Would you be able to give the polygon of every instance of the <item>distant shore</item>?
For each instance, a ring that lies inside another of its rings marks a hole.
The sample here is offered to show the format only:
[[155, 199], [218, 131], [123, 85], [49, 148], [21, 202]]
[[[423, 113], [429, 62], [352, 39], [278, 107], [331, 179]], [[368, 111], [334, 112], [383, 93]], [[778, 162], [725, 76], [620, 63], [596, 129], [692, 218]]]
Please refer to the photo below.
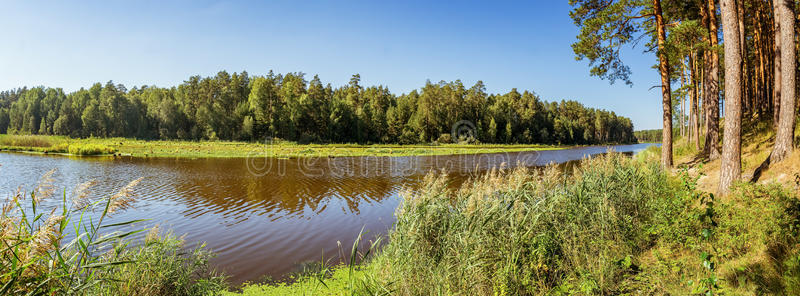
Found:
[[312, 157], [380, 156], [408, 156], [472, 154], [556, 150], [569, 148], [574, 146], [503, 144], [414, 144], [410, 145], [388, 144], [300, 144], [292, 142], [280, 141], [272, 143], [217, 141], [146, 140], [123, 138], [72, 138], [61, 136], [27, 135], [10, 135], [0, 134], [0, 151], [25, 152], [47, 154], [80, 155], [93, 155], [149, 157], [206, 158], [270, 157], [283, 158]]

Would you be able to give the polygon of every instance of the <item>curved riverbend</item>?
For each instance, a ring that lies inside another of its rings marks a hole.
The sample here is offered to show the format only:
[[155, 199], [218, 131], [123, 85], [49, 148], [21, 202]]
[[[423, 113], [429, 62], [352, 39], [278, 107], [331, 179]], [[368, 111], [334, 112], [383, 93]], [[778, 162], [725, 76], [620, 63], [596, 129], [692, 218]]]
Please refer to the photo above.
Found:
[[[135, 227], [159, 225], [185, 237], [190, 246], [201, 241], [218, 254], [212, 263], [231, 275], [232, 282], [257, 281], [268, 277], [276, 279], [301, 269], [304, 264], [326, 258], [335, 258], [338, 252], [337, 242], [349, 247], [363, 226], [372, 237], [386, 233], [394, 221], [393, 213], [399, 202], [398, 194], [403, 188], [414, 189], [427, 172], [442, 170], [452, 176], [454, 187], [471, 176], [496, 167], [521, 165], [533, 167], [554, 163], [563, 163], [607, 152], [610, 146], [591, 146], [571, 149], [470, 155], [389, 157], [354, 157], [282, 159], [253, 157], [248, 159], [115, 158], [107, 157], [84, 158], [13, 153], [0, 153], [0, 189], [7, 197], [20, 186], [31, 189], [44, 172], [55, 169], [55, 188], [65, 188], [68, 197], [77, 184], [93, 179], [99, 184], [93, 190], [94, 194], [109, 193], [140, 177], [144, 178], [135, 190], [138, 198], [134, 208], [114, 216], [112, 220], [152, 219]], [[635, 153], [655, 144], [611, 146], [616, 152]]]

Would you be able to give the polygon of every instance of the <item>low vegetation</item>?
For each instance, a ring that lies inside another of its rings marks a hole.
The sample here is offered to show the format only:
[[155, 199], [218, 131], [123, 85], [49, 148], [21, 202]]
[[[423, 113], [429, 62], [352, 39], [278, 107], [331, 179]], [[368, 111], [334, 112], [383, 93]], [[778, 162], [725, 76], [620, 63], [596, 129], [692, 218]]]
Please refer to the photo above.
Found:
[[60, 153], [78, 155], [105, 155], [114, 154], [138, 157], [179, 157], [194, 158], [217, 157], [332, 157], [355, 156], [407, 156], [494, 153], [562, 149], [558, 146], [536, 145], [470, 144], [447, 144], [435, 142], [430, 144], [404, 145], [377, 144], [373, 145], [345, 144], [306, 144], [277, 140], [264, 143], [213, 141], [155, 141], [121, 138], [94, 138], [74, 139], [62, 136], [22, 135], [0, 135], [0, 150], [11, 151], [22, 151], [42, 153]]
[[202, 295], [215, 293], [224, 287], [224, 278], [209, 269], [208, 258], [212, 255], [201, 246], [187, 253], [181, 239], [169, 234], [161, 236], [155, 228], [142, 241], [131, 241], [142, 229], [130, 230], [134, 223], [142, 221], [129, 221], [111, 224], [105, 222], [110, 215], [132, 206], [134, 188], [140, 180], [135, 180], [106, 199], [95, 200], [89, 199], [89, 192], [94, 184], [89, 182], [80, 185], [70, 197], [64, 194], [59, 207], [47, 206], [54, 202], [58, 204], [59, 198], [54, 198], [55, 188], [51, 185], [54, 170], [44, 175], [38, 186], [29, 193], [19, 191], [3, 203], [0, 219], [0, 295]]
[[[385, 244], [357, 239], [345, 263], [321, 260], [319, 265], [285, 282], [227, 287], [224, 278], [207, 266], [211, 254], [201, 246], [187, 249], [178, 237], [153, 230], [145, 237], [130, 241], [141, 230], [109, 231], [126, 223], [105, 226], [102, 217], [132, 205], [130, 185], [106, 200], [74, 203], [57, 212], [43, 211], [37, 206], [43, 198], [52, 195], [52, 187], [38, 186], [29, 197], [18, 194], [3, 209], [3, 275], [3, 293], [128, 295], [135, 294], [184, 295], [222, 294], [227, 295], [518, 295], [610, 294], [731, 295], [772, 294], [794, 295], [800, 293], [800, 173], [788, 182], [771, 179], [758, 183], [737, 183], [730, 194], [718, 197], [703, 190], [702, 180], [713, 171], [713, 162], [667, 171], [658, 164], [659, 148], [652, 147], [632, 158], [613, 154], [585, 160], [569, 174], [550, 168], [490, 172], [455, 189], [449, 186], [447, 175], [429, 174], [420, 190], [406, 192], [397, 213], [397, 221]], [[101, 209], [94, 224], [69, 220], [76, 212], [88, 213], [90, 209]], [[84, 223], [73, 242], [62, 241], [66, 225]], [[751, 134], [757, 142], [770, 137], [761, 133]]]
[[582, 166], [570, 177], [552, 168], [544, 171], [517, 169], [507, 174], [492, 173], [456, 191], [445, 190], [446, 178], [429, 178], [425, 191], [408, 196], [398, 212], [398, 221], [389, 239], [390, 243], [374, 261], [378, 282], [403, 295], [417, 295], [426, 293], [443, 294], [519, 295], [561, 292], [615, 294], [624, 292], [623, 279], [634, 272], [630, 267], [634, 260], [654, 242], [653, 235], [669, 226], [680, 207], [680, 203], [662, 197], [675, 194], [664, 173], [655, 163], [640, 163], [618, 155], [583, 161]]
[[[139, 241], [140, 245], [130, 248], [126, 248], [113, 255], [115, 263], [121, 261], [131, 263], [112, 266], [103, 270], [100, 274], [103, 278], [112, 279], [105, 281], [100, 281], [94, 286], [90, 288], [88, 294], [105, 295], [202, 295], [215, 294], [227, 287], [224, 277], [209, 266], [209, 259], [213, 258], [213, 253], [206, 249], [204, 245], [200, 245], [192, 249], [184, 245], [183, 239], [169, 233], [163, 234], [159, 233], [157, 228], [153, 228], [143, 241]], [[105, 255], [104, 260], [111, 260], [110, 255]]]
[[48, 153], [67, 154], [83, 156], [94, 155], [108, 155], [116, 153], [116, 149], [104, 144], [93, 143], [91, 139], [81, 140], [75, 140], [64, 137], [29, 135], [0, 135], [0, 150], [5, 151], [18, 151], [25, 152]]
[[697, 189], [697, 176], [684, 169], [671, 173], [659, 168], [657, 149], [650, 149], [633, 158], [611, 155], [585, 161], [572, 175], [564, 175], [551, 169], [541, 170], [517, 169], [511, 172], [494, 172], [454, 190], [447, 190], [447, 176], [428, 175], [422, 191], [407, 194], [397, 213], [398, 219], [387, 243], [376, 256], [353, 268], [346, 266], [320, 271], [313, 271], [290, 284], [246, 285], [241, 292], [247, 295], [281, 295], [292, 294], [341, 295], [359, 294], [424, 295], [434, 294], [455, 295], [668, 294], [672, 295], [749, 294], [800, 294], [800, 250], [798, 246], [800, 214], [797, 186], [738, 183], [731, 195], [721, 198]]

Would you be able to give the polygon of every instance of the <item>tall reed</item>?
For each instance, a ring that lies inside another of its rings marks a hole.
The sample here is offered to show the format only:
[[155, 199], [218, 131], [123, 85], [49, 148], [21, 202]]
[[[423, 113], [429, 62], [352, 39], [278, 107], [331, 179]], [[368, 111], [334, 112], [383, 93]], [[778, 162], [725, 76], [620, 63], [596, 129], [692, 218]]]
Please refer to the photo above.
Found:
[[456, 190], [447, 190], [447, 176], [428, 175], [423, 191], [407, 195], [397, 212], [398, 220], [389, 238], [389, 243], [372, 263], [375, 277], [385, 288], [401, 295], [457, 294], [466, 295], [516, 295], [549, 294], [559, 292], [593, 294], [611, 294], [623, 291], [620, 280], [625, 274], [634, 272], [636, 256], [653, 243], [652, 235], [679, 210], [679, 206], [665, 201], [664, 196], [672, 195], [673, 187], [668, 182], [664, 171], [654, 162], [642, 162], [616, 154], [585, 160], [573, 175], [564, 175], [551, 166], [543, 171], [519, 168], [509, 172], [495, 171], [473, 181]]
[[[131, 207], [134, 201], [134, 188], [142, 179], [134, 180], [107, 198], [94, 200], [89, 197], [94, 181], [79, 185], [69, 200], [65, 191], [60, 201], [60, 206], [47, 209], [44, 202], [53, 199], [55, 190], [53, 184], [54, 171], [50, 171], [43, 176], [39, 183], [30, 193], [20, 190], [1, 205], [0, 221], [0, 295], [125, 295], [129, 293], [119, 287], [126, 283], [136, 286], [153, 283], [159, 273], [171, 273], [170, 282], [162, 283], [157, 291], [162, 295], [198, 295], [221, 290], [225, 279], [213, 273], [202, 274], [197, 280], [193, 272], [207, 266], [207, 256], [196, 251], [189, 260], [182, 261], [181, 242], [170, 236], [160, 239], [149, 239], [146, 243], [131, 247], [130, 238], [145, 229], [125, 231], [115, 230], [145, 220], [134, 220], [116, 223], [107, 223], [107, 218], [113, 213]], [[184, 287], [175, 287], [176, 280], [182, 276], [192, 277]], [[65, 241], [66, 235], [71, 229], [73, 240]], [[202, 266], [181, 267], [187, 262]], [[144, 252], [151, 256], [141, 256]]]

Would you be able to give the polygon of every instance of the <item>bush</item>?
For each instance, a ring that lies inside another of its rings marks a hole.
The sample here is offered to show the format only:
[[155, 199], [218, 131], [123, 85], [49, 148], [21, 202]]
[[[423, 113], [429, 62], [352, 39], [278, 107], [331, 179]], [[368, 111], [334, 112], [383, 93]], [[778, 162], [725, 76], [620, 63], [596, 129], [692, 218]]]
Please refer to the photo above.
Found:
[[81, 155], [83, 156], [94, 155], [113, 154], [116, 150], [113, 148], [104, 145], [94, 144], [70, 144], [68, 150], [69, 153], [75, 155]]
[[49, 153], [69, 153], [69, 147], [70, 145], [66, 143], [60, 143], [62, 144], [57, 144], [43, 150], [42, 152]]

